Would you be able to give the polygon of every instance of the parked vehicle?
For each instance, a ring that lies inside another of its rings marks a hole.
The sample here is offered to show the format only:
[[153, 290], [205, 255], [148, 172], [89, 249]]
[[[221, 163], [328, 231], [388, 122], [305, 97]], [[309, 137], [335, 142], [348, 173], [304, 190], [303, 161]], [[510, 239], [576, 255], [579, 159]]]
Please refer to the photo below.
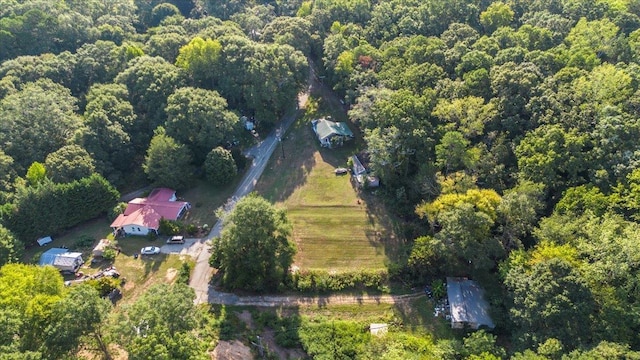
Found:
[[140, 254], [145, 255], [151, 255], [160, 253], [160, 248], [158, 247], [153, 246], [149, 246], [141, 249]]
[[348, 171], [348, 169], [340, 167], [341, 168], [336, 168], [334, 171], [336, 175], [342, 175], [347, 173]]
[[172, 237], [165, 242], [168, 244], [184, 244], [185, 242], [184, 237], [182, 236], [174, 236]]

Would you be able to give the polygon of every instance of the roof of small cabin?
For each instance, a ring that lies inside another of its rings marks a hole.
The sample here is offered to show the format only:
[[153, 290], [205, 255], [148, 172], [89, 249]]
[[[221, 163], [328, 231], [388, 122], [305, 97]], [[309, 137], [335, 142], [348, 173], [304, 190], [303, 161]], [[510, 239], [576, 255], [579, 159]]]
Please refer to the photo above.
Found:
[[337, 135], [353, 137], [353, 132], [349, 128], [347, 124], [343, 122], [335, 122], [323, 118], [321, 119], [313, 120], [312, 122], [314, 130], [320, 140], [322, 140], [332, 135]]
[[83, 253], [77, 252], [64, 252], [66, 253], [59, 254], [55, 256], [54, 261], [52, 265], [57, 266], [74, 266], [76, 263], [76, 259], [81, 258], [82, 254]]
[[495, 326], [489, 315], [489, 306], [483, 297], [484, 293], [482, 289], [475, 281], [464, 278], [447, 277], [447, 294], [450, 306], [452, 322], [472, 323], [486, 326], [493, 329]]
[[43, 253], [40, 257], [39, 265], [43, 266], [46, 265], [53, 265], [56, 258], [59, 254], [63, 254], [68, 252], [68, 249], [62, 248], [51, 248]]

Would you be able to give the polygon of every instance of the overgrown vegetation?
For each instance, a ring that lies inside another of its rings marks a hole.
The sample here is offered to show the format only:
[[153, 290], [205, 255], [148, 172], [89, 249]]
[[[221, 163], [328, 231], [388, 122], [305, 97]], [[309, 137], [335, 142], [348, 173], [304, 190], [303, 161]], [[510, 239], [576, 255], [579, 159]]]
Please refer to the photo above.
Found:
[[[208, 153], [241, 137], [240, 116], [254, 117], [260, 133], [270, 132], [284, 113], [295, 107], [297, 95], [311, 76], [333, 90], [348, 109], [348, 119], [368, 155], [368, 165], [383, 184], [376, 193], [397, 220], [398, 240], [372, 224], [365, 247], [340, 247], [350, 231], [362, 233], [359, 203], [312, 209], [301, 201], [341, 194], [306, 192], [298, 203], [285, 201], [295, 192], [282, 193], [284, 178], [274, 182], [268, 196], [287, 204], [291, 223], [310, 232], [292, 232], [307, 247], [298, 254], [302, 268], [295, 287], [319, 292], [351, 287], [380, 288], [378, 278], [385, 276], [419, 286], [447, 276], [472, 276], [486, 288], [497, 326], [493, 334], [478, 332], [458, 341], [392, 333], [384, 339], [370, 338], [362, 324], [350, 321], [302, 321], [297, 341], [311, 357], [385, 358], [572, 358], [637, 357], [639, 349], [638, 247], [640, 100], [640, 3], [636, 0], [482, 0], [376, 0], [258, 1], [179, 0], [45, 1], [2, 1], [0, 20], [0, 264], [18, 262], [24, 249], [40, 236], [57, 234], [114, 209], [118, 191], [144, 170], [150, 182], [187, 189], [198, 177], [224, 184], [244, 162], [239, 149], [216, 150], [205, 167]], [[61, 358], [76, 353], [82, 339], [93, 339], [102, 353], [109, 349], [100, 330], [109, 309], [91, 286], [62, 288], [60, 277], [10, 263], [0, 269], [1, 320], [0, 352], [14, 357]], [[187, 321], [168, 331], [162, 317], [141, 311], [150, 304], [167, 310], [159, 299], [165, 295], [191, 305], [192, 294], [183, 286], [156, 288], [122, 315], [128, 330], [115, 339], [133, 358], [196, 358], [205, 354], [213, 329], [200, 338], [190, 305], [175, 309]], [[227, 286], [274, 289], [284, 282], [293, 254], [286, 245], [279, 260], [266, 257], [261, 264], [228, 265], [224, 269]], [[345, 268], [379, 269], [386, 265], [388, 275], [337, 275]], [[134, 273], [153, 274], [161, 263], [128, 263]], [[307, 162], [290, 181], [312, 183]], [[354, 259], [352, 265], [331, 258], [335, 252]], [[289, 232], [278, 229], [275, 237], [288, 245]], [[317, 98], [308, 109], [318, 112], [324, 98]], [[230, 258], [218, 253], [213, 264], [220, 266]], [[331, 242], [313, 241], [337, 234], [344, 238]], [[125, 252], [138, 251], [140, 243], [125, 244]], [[261, 225], [245, 219], [256, 233]], [[294, 153], [294, 141], [281, 143]], [[210, 221], [213, 211], [197, 219]], [[246, 258], [241, 251], [233, 259]]]

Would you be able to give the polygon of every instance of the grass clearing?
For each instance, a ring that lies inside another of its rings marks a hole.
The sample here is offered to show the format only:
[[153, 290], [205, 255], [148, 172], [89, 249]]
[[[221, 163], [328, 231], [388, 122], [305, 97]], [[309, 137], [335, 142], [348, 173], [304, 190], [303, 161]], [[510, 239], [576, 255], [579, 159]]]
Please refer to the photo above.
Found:
[[[293, 237], [298, 249], [294, 264], [303, 269], [322, 269], [332, 271], [352, 270], [361, 268], [374, 269], [386, 268], [386, 263], [395, 246], [396, 238], [392, 231], [389, 220], [375, 197], [360, 192], [353, 187], [349, 175], [336, 176], [333, 169], [346, 166], [348, 157], [359, 151], [362, 141], [358, 138], [337, 149], [321, 148], [311, 128], [310, 120], [318, 116], [304, 116], [293, 124], [285, 136], [280, 148], [275, 152], [256, 187], [256, 191], [266, 198], [286, 208], [288, 217], [293, 224]], [[331, 114], [338, 120], [344, 120], [344, 114], [337, 116], [341, 111], [327, 101], [320, 101], [318, 113]]]
[[[123, 290], [123, 299], [125, 303], [132, 302], [141, 294], [154, 284], [167, 283], [172, 283], [175, 279], [180, 268], [183, 262], [195, 262], [192, 258], [186, 256], [161, 254], [140, 256], [135, 260], [134, 254], [139, 253], [141, 248], [147, 246], [162, 246], [161, 240], [150, 241], [144, 237], [126, 237], [117, 241], [122, 250], [115, 260], [113, 264], [116, 268], [126, 280]], [[102, 267], [108, 266], [107, 263], [95, 269]]]
[[215, 214], [216, 210], [225, 203], [228, 198], [232, 195], [242, 177], [243, 172], [235, 178], [233, 182], [223, 186], [215, 186], [210, 184], [204, 180], [199, 180], [194, 186], [187, 190], [179, 193], [179, 197], [191, 202], [192, 207], [182, 220], [187, 223], [192, 223], [198, 226], [207, 224], [211, 227], [216, 222], [217, 218]]

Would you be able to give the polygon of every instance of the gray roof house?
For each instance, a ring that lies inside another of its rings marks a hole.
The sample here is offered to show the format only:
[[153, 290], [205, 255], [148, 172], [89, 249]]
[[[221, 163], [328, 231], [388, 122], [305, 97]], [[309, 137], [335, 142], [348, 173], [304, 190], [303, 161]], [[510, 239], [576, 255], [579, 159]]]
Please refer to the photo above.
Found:
[[335, 122], [325, 118], [320, 119], [312, 120], [312, 127], [320, 142], [321, 146], [330, 148], [336, 145], [342, 145], [345, 140], [353, 139], [354, 135], [345, 122]]
[[466, 325], [473, 329], [477, 329], [484, 325], [492, 330], [495, 326], [489, 314], [489, 306], [484, 297], [484, 291], [475, 281], [464, 278], [447, 277], [447, 294], [450, 307], [451, 321], [452, 328], [462, 328]]

